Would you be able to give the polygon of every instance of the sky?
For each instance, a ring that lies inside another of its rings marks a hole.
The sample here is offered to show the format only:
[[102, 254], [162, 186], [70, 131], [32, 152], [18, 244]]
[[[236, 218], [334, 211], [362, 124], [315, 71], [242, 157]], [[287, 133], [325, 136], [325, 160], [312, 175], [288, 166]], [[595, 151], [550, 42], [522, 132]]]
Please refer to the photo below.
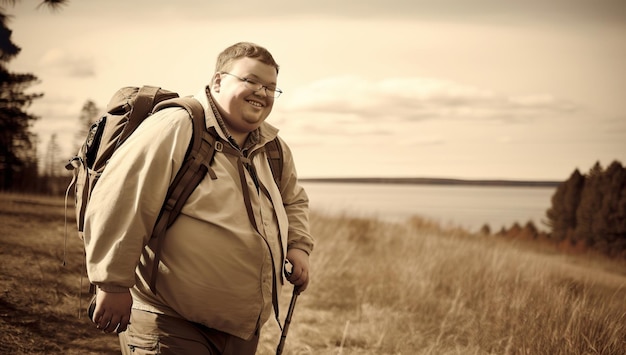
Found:
[[92, 99], [103, 110], [112, 94], [122, 86], [156, 85], [186, 95], [197, 94], [211, 79], [218, 52], [239, 41], [252, 41], [269, 49], [281, 67], [277, 85], [285, 92], [276, 101], [268, 122], [280, 128], [280, 135], [291, 147], [300, 177], [434, 177], [467, 179], [566, 180], [576, 168], [585, 174], [598, 161], [605, 167], [616, 159], [626, 165], [626, 0], [437, 0], [370, 0], [266, 1], [148, 0], [74, 0], [57, 12], [37, 8], [38, 0], [23, 0], [15, 5], [5, 5], [13, 40], [23, 51], [8, 65], [11, 71], [34, 73], [41, 81], [29, 91], [45, 93], [28, 110], [39, 117], [32, 130], [38, 134], [42, 152], [54, 133], [68, 158], [75, 152], [78, 117], [85, 102]]

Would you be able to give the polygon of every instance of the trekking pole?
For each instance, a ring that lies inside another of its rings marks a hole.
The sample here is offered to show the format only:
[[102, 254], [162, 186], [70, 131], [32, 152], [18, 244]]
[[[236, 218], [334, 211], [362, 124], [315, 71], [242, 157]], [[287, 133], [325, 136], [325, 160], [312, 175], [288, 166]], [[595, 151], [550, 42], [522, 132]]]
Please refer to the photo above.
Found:
[[299, 288], [295, 285], [294, 287], [289, 307], [283, 327], [279, 344], [277, 348], [276, 354], [281, 355], [283, 352], [285, 342], [291, 321], [293, 314], [298, 295], [300, 294]]

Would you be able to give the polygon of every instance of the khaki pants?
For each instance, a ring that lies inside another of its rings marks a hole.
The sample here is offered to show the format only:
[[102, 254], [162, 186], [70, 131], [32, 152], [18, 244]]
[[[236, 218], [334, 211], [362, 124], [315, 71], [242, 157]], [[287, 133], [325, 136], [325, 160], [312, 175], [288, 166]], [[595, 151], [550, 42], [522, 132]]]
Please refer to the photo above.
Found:
[[179, 318], [133, 309], [131, 316], [131, 323], [126, 331], [119, 335], [122, 354], [129, 355], [175, 354], [180, 355], [190, 354], [195, 355], [211, 355], [222, 354], [253, 355], [256, 351], [259, 339], [258, 333], [251, 339], [247, 341], [232, 335], [219, 331]]

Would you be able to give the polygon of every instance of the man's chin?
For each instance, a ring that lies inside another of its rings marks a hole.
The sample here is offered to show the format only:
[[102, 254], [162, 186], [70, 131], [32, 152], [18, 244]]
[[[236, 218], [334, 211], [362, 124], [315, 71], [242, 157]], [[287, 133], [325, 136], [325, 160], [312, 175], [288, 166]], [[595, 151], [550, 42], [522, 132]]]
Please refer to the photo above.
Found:
[[244, 118], [246, 125], [250, 127], [250, 131], [252, 131], [259, 127], [264, 121], [266, 119], [266, 115], [265, 117], [261, 116], [249, 116]]

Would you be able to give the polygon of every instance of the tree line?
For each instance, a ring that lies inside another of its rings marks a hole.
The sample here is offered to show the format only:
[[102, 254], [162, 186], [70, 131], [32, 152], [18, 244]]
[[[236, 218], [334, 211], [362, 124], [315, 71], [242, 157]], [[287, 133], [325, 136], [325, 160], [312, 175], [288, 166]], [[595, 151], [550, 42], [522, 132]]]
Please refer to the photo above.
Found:
[[[8, 68], [8, 64], [20, 53], [21, 48], [11, 40], [12, 32], [8, 25], [11, 17], [5, 11], [4, 5], [13, 5], [18, 1], [0, 0], [0, 191], [12, 191], [50, 193], [58, 193], [62, 185], [67, 183], [67, 175], [63, 173], [61, 151], [55, 135], [50, 137], [48, 146], [43, 151], [45, 160], [41, 162], [39, 146], [40, 138], [31, 131], [32, 124], [40, 118], [27, 111], [35, 99], [42, 98], [43, 93], [27, 93], [28, 89], [40, 81], [33, 73], [13, 73]], [[45, 6], [54, 11], [68, 2], [63, 0], [43, 0], [38, 7]]]
[[38, 93], [30, 94], [25, 93], [26, 89], [37, 82], [37, 77], [32, 74], [13, 73], [8, 70], [8, 63], [20, 53], [21, 48], [11, 41], [12, 30], [7, 27], [8, 17], [0, 8], [0, 189], [5, 190], [11, 187], [23, 185], [25, 179], [37, 171], [37, 164], [36, 136], [30, 132], [29, 128], [38, 117], [25, 112], [29, 105], [35, 100], [43, 95]]
[[[538, 229], [532, 220], [523, 225], [515, 223], [509, 228], [505, 227], [493, 234], [500, 237], [546, 243], [556, 245], [558, 249], [566, 251], [582, 251], [593, 250], [612, 257], [626, 258], [626, 168], [618, 161], [613, 161], [606, 169], [597, 161], [587, 174], [583, 174], [576, 168], [567, 180], [559, 183], [551, 199], [551, 206], [546, 212], [546, 218], [543, 222], [549, 229], [548, 233]], [[479, 232], [484, 235], [492, 235], [489, 225], [484, 225]]]
[[552, 229], [549, 238], [556, 242], [567, 241], [574, 245], [582, 245], [612, 255], [626, 255], [626, 168], [618, 161], [613, 161], [605, 170], [598, 161], [591, 169], [588, 174], [581, 174], [577, 168], [567, 180], [559, 184], [551, 200], [551, 208], [546, 212], [548, 226]]

